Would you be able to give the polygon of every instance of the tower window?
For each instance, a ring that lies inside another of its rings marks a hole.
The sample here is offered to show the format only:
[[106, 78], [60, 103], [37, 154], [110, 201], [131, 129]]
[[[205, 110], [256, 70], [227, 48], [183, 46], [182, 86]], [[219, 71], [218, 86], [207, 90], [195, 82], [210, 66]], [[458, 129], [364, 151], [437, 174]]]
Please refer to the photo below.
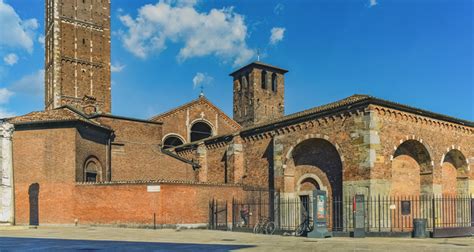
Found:
[[211, 136], [212, 136], [212, 129], [210, 125], [202, 121], [198, 122], [196, 122], [191, 128], [191, 142], [192, 142], [207, 138]]
[[248, 87], [248, 81], [246, 76], [244, 75], [242, 78], [242, 87], [245, 91]]
[[266, 71], [262, 71], [261, 76], [261, 85], [262, 89], [266, 89], [267, 87], [266, 83], [267, 81], [267, 73]]
[[82, 39], [82, 44], [85, 45], [85, 39]]
[[274, 72], [272, 75], [272, 91], [276, 92], [277, 90], [277, 76]]
[[176, 135], [170, 135], [165, 138], [163, 142], [163, 149], [166, 149], [182, 145], [184, 142], [181, 138]]

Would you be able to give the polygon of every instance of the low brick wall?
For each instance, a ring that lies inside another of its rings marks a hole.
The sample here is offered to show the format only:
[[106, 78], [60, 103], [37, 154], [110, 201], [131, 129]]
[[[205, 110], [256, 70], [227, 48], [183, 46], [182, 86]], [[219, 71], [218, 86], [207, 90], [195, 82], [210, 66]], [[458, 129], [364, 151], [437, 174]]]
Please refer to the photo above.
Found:
[[[237, 186], [201, 184], [167, 183], [144, 183], [82, 184], [59, 184], [27, 185], [19, 184], [16, 188], [16, 224], [25, 225], [30, 224], [74, 224], [77, 220], [78, 224], [99, 225], [113, 225], [117, 226], [150, 227], [154, 225], [154, 216], [157, 226], [169, 226], [180, 225], [196, 227], [208, 224], [208, 204], [211, 199], [227, 200], [230, 206], [233, 198], [240, 199], [245, 194], [241, 187]], [[148, 186], [154, 186], [155, 192], [148, 191]], [[160, 188], [158, 192], [156, 191], [158, 184]]]

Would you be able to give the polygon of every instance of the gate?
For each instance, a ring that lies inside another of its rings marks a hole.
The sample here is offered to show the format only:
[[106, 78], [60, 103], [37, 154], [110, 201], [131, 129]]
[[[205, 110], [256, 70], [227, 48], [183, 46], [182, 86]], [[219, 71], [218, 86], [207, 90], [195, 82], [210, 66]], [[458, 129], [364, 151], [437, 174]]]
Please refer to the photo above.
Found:
[[209, 205], [209, 226], [208, 224], [209, 229], [214, 230], [227, 230], [228, 228], [227, 220], [228, 214], [227, 205], [227, 201], [210, 200]]

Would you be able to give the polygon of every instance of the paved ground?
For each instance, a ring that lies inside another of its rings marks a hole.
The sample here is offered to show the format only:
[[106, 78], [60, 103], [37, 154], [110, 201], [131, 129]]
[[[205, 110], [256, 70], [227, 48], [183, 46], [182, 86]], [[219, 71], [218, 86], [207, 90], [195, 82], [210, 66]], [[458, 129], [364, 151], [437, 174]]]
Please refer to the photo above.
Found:
[[456, 251], [474, 251], [474, 238], [428, 239], [384, 238], [365, 238], [361, 239], [347, 238], [312, 239], [292, 237], [257, 235], [246, 233], [200, 230], [154, 230], [94, 227], [41, 227], [37, 229], [29, 229], [25, 227], [0, 227], [0, 251], [15, 251], [19, 250], [44, 251], [71, 250], [88, 251], [217, 251], [348, 251]]

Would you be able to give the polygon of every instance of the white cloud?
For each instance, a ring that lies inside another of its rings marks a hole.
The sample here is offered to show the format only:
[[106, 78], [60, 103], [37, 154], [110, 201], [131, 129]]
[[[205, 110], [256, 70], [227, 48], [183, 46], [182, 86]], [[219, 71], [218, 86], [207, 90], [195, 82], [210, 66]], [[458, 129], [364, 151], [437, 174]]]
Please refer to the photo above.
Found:
[[9, 111], [4, 108], [0, 107], [0, 119], [4, 118], [8, 118], [16, 116], [15, 115], [15, 113]]
[[274, 8], [273, 12], [274, 12], [275, 15], [280, 15], [284, 10], [284, 5], [282, 3], [278, 3]]
[[13, 94], [13, 92], [12, 92], [6, 88], [0, 88], [0, 104], [4, 104], [8, 103], [10, 98]]
[[38, 38], [38, 42], [44, 46], [45, 42], [45, 36], [44, 35], [40, 35]]
[[11, 66], [17, 63], [18, 61], [18, 56], [16, 54], [12, 53], [10, 53], [3, 57], [4, 62], [8, 65]]
[[213, 81], [213, 77], [208, 75], [209, 74], [205, 73], [197, 72], [195, 76], [193, 78], [193, 86], [195, 89], [198, 85], [203, 84], [208, 84], [212, 82]]
[[242, 65], [251, 59], [255, 53], [246, 43], [247, 33], [247, 27], [243, 16], [235, 12], [233, 8], [213, 9], [208, 12], [199, 12], [195, 8], [196, 1], [161, 0], [154, 5], [150, 4], [144, 6], [139, 9], [137, 18], [133, 18], [129, 15], [121, 15], [120, 20], [127, 29], [125, 32], [121, 32], [120, 36], [124, 47], [136, 56], [144, 59], [153, 53], [158, 54], [167, 48], [167, 42], [183, 44], [177, 57], [180, 62], [190, 58], [214, 55], [227, 62], [231, 60], [234, 65]]
[[372, 7], [378, 5], [377, 0], [369, 0], [369, 7]]
[[121, 72], [125, 67], [126, 66], [119, 63], [114, 63], [116, 64], [111, 64], [111, 72]]
[[281, 41], [284, 37], [284, 33], [286, 29], [281, 27], [275, 27], [271, 29], [270, 44], [274, 45]]
[[22, 20], [16, 12], [13, 7], [9, 5], [2, 0], [0, 0], [0, 24], [4, 27], [0, 29], [0, 47], [18, 48], [27, 50], [30, 54], [33, 50], [33, 41], [35, 36], [35, 32], [39, 26], [37, 19], [32, 19]]
[[42, 69], [35, 72], [25, 76], [18, 80], [12, 83], [10, 87], [11, 90], [17, 93], [21, 93], [26, 94], [37, 96], [43, 95], [44, 89], [44, 72]]

